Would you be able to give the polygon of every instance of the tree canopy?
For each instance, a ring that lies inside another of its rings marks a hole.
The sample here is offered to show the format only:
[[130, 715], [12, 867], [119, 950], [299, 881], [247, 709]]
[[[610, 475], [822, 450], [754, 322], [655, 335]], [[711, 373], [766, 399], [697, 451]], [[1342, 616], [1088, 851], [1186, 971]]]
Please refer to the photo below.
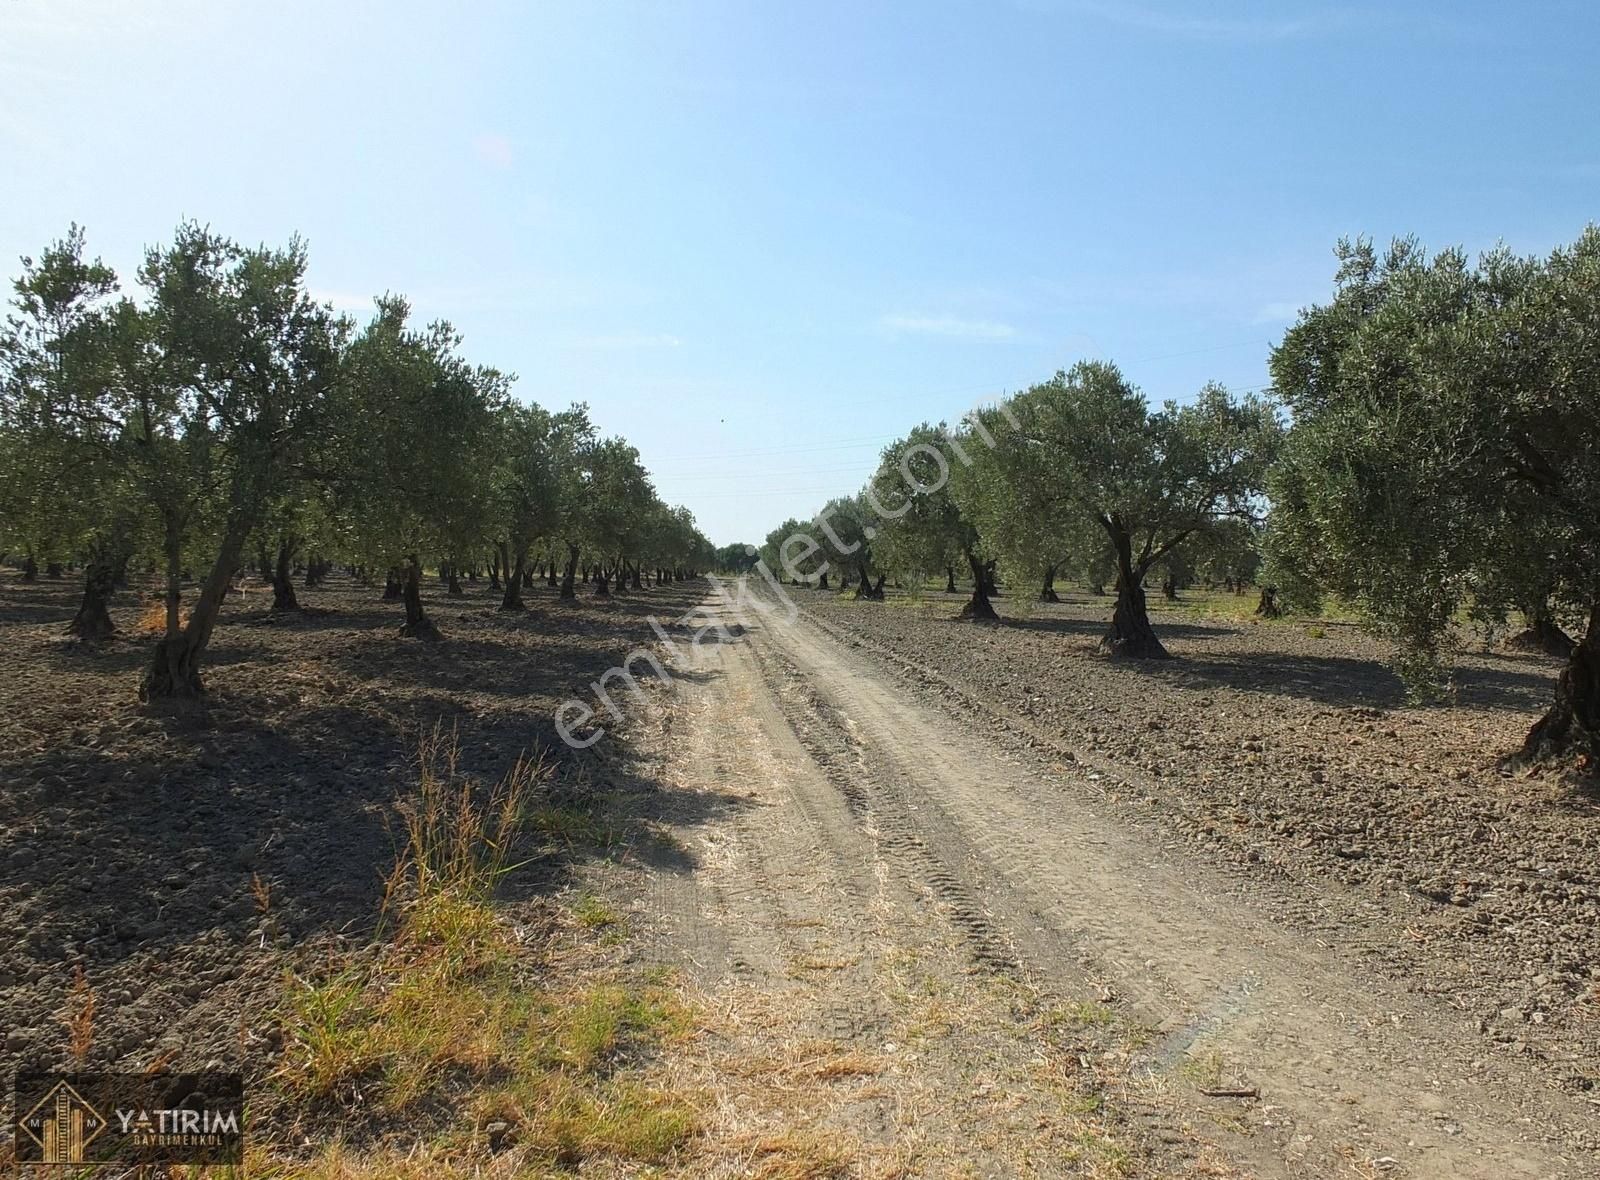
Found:
[[1398, 646], [1402, 671], [1415, 688], [1436, 683], [1458, 613], [1469, 607], [1479, 618], [1503, 618], [1513, 607], [1546, 622], [1562, 612], [1587, 621], [1583, 643], [1574, 646], [1553, 707], [1529, 735], [1524, 752], [1533, 757], [1600, 741], [1600, 463], [1600, 230], [1590, 226], [1574, 243], [1540, 260], [1497, 249], [1473, 264], [1457, 249], [1429, 256], [1414, 240], [1398, 240], [1381, 254], [1367, 241], [1341, 242], [1334, 298], [1304, 312], [1272, 355], [1272, 374], [1294, 424], [1269, 486], [1275, 510], [1268, 538], [1271, 559], [1304, 593], [1332, 592], [1353, 603]]
[[[114, 630], [105, 604], [132, 564], [153, 567], [165, 588], [166, 622], [141, 682], [144, 697], [189, 697], [204, 691], [200, 666], [223, 602], [251, 551], [274, 588], [275, 608], [298, 609], [288, 571], [302, 557], [310, 580], [336, 556], [362, 577], [379, 570], [404, 608], [403, 636], [438, 638], [419, 591], [424, 566], [436, 566], [454, 589], [458, 569], [487, 563], [504, 585], [503, 608], [517, 610], [535, 548], [554, 582], [559, 559], [567, 560], [563, 592], [571, 597], [580, 555], [599, 595], [618, 585], [642, 588], [646, 562], [660, 580], [709, 567], [714, 553], [687, 510], [662, 504], [635, 448], [620, 438], [599, 439], [583, 405], [555, 412], [512, 398], [513, 377], [465, 358], [462, 337], [443, 319], [417, 327], [403, 296], [383, 294], [363, 325], [317, 301], [305, 287], [306, 246], [245, 248], [203, 226], [186, 222], [169, 243], [148, 249], [131, 294], [110, 267], [87, 256], [83, 231], [76, 227], [23, 265], [0, 343], [0, 545], [23, 555], [25, 577], [44, 563], [84, 562], [84, 603], [70, 630], [82, 640], [104, 641]], [[184, 613], [184, 586], [197, 579], [197, 596]]]

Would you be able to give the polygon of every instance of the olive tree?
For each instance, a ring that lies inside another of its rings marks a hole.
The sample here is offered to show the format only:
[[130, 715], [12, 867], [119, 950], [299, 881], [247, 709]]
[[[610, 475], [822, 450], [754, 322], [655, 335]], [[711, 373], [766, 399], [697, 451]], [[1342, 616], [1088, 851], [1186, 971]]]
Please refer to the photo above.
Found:
[[139, 518], [126, 405], [119, 388], [117, 340], [134, 308], [119, 298], [118, 278], [109, 266], [84, 258], [84, 232], [74, 224], [64, 238], [48, 246], [36, 261], [28, 257], [14, 286], [14, 309], [0, 335], [0, 430], [6, 454], [0, 465], [0, 509], [7, 547], [22, 549], [25, 581], [35, 576], [40, 557], [54, 567], [81, 554], [86, 555], [83, 596], [67, 633], [84, 641], [104, 640], [115, 632], [107, 605], [135, 547]]
[[862, 497], [876, 514], [876, 558], [884, 568], [919, 582], [929, 574], [944, 573], [948, 589], [954, 590], [954, 567], [958, 562], [970, 571], [974, 590], [960, 617], [990, 621], [998, 617], [989, 598], [986, 556], [977, 528], [964, 513], [953, 490], [953, 468], [960, 465], [963, 449], [959, 442], [952, 448], [947, 428], [923, 423], [883, 450], [879, 466]]
[[342, 402], [339, 424], [340, 455], [337, 470], [342, 483], [344, 513], [356, 524], [363, 552], [379, 567], [396, 571], [405, 613], [400, 635], [428, 640], [441, 637], [425, 610], [421, 594], [422, 570], [429, 557], [442, 561], [463, 550], [472, 531], [488, 517], [487, 483], [477, 477], [476, 462], [487, 451], [508, 380], [495, 370], [469, 365], [458, 353], [460, 338], [447, 322], [436, 322], [421, 331], [408, 327], [409, 305], [396, 295], [377, 299], [375, 316], [349, 348], [346, 360], [348, 396]]
[[595, 576], [595, 596], [606, 597], [611, 591], [613, 578], [618, 578], [618, 590], [626, 588], [620, 582], [629, 557], [643, 545], [651, 509], [657, 501], [649, 478], [640, 461], [637, 449], [618, 436], [598, 441], [587, 453], [587, 479], [584, 496], [583, 531], [587, 545], [599, 561]]
[[[737, 542], [715, 548], [711, 567], [718, 573], [735, 575], [744, 574], [751, 571], [761, 556], [755, 547], [746, 542]], [[775, 568], [769, 563], [769, 569]]]
[[1235, 593], [1243, 593], [1246, 587], [1255, 582], [1261, 568], [1261, 527], [1259, 522], [1242, 519], [1229, 519], [1202, 533], [1188, 545], [1195, 572], [1209, 586], [1221, 585]]
[[[818, 547], [814, 552], [821, 556], [816, 568], [820, 578], [837, 560], [843, 569], [854, 571], [857, 583], [854, 597], [859, 600], [882, 600], [885, 577], [874, 560], [873, 541], [880, 527], [880, 519], [863, 494], [830, 500], [810, 523], [807, 533]], [[847, 578], [840, 576], [841, 590]]]
[[576, 599], [576, 572], [586, 537], [589, 499], [590, 457], [597, 444], [596, 432], [584, 403], [576, 403], [566, 411], [553, 417], [547, 443], [550, 460], [550, 522], [545, 532], [544, 545], [549, 561], [548, 584], [558, 587], [559, 597], [564, 600]]
[[1459, 249], [1428, 256], [1413, 240], [1396, 241], [1381, 256], [1368, 241], [1341, 242], [1334, 296], [1304, 312], [1272, 355], [1272, 376], [1295, 421], [1273, 480], [1274, 522], [1268, 536], [1271, 563], [1358, 606], [1375, 629], [1395, 640], [1401, 671], [1415, 688], [1434, 684], [1460, 608], [1494, 616], [1519, 605], [1533, 622], [1567, 612], [1586, 623], [1583, 639], [1572, 647], [1551, 707], [1527, 736], [1521, 754], [1534, 759], [1578, 750], [1600, 752], [1600, 512], [1600, 290], [1600, 229], [1591, 226], [1573, 244], [1539, 260], [1496, 249], [1473, 265]]
[[[98, 508], [82, 521], [91, 566], [77, 628], [91, 636], [107, 632], [104, 598], [128, 554], [140, 517], [157, 521], [166, 583], [166, 624], [141, 681], [142, 698], [193, 697], [202, 692], [201, 662], [247, 540], [262, 522], [276, 496], [293, 478], [338, 379], [344, 324], [304, 291], [305, 246], [296, 238], [285, 249], [243, 248], [203, 227], [185, 223], [169, 245], [149, 249], [139, 270], [142, 299], [117, 297], [117, 281], [108, 268], [82, 260], [82, 234], [75, 228], [35, 263], [25, 261], [18, 306], [5, 338], [8, 422], [36, 432], [40, 456], [73, 457], [75, 482]], [[187, 620], [180, 610], [182, 571], [192, 562], [205, 571]]]
[[[1115, 559], [1117, 598], [1110, 627], [1101, 648], [1113, 655], [1165, 659], [1168, 654], [1150, 624], [1143, 586], [1144, 576], [1179, 544], [1227, 519], [1253, 517], [1258, 513], [1265, 472], [1281, 430], [1271, 404], [1252, 396], [1236, 399], [1220, 386], [1207, 385], [1192, 404], [1169, 403], [1156, 412], [1113, 364], [1084, 362], [1012, 398], [1006, 407], [1016, 445], [1034, 453], [1003, 470], [1010, 481], [1047, 477], [1049, 489], [1033, 499], [1042, 511], [1089, 521], [1103, 532]], [[988, 412], [997, 440], [1007, 436], [996, 411]]]
[[952, 471], [952, 493], [964, 517], [974, 524], [985, 551], [999, 560], [1009, 580], [1020, 585], [1038, 585], [1040, 601], [1059, 601], [1054, 582], [1061, 573], [1084, 565], [1090, 548], [1105, 541], [1099, 530], [1084, 514], [1068, 510], [1064, 500], [1064, 473], [1051, 465], [1045, 451], [1006, 423], [997, 412], [989, 414], [994, 429], [987, 440], [963, 436], [958, 442], [970, 462], [956, 465]]
[[[656, 566], [658, 582], [687, 576], [690, 571], [701, 564], [720, 567], [723, 551], [710, 546], [696, 525], [692, 512], [685, 506], [671, 506], [658, 502], [650, 515], [647, 527], [647, 539], [641, 556]], [[753, 564], [753, 558], [744, 557], [746, 564]], [[638, 564], [634, 570], [637, 588]], [[704, 556], [709, 549], [709, 560]]]
[[776, 578], [787, 577], [792, 584], [805, 583], [816, 585], [820, 589], [829, 589], [829, 563], [823, 553], [824, 538], [814, 522], [789, 518], [768, 534], [759, 552], [759, 557]]
[[507, 404], [501, 408], [495, 430], [496, 460], [491, 472], [495, 505], [495, 544], [505, 582], [500, 610], [523, 610], [522, 588], [529, 555], [536, 541], [551, 541], [558, 526], [562, 508], [563, 438], [588, 418], [581, 406], [553, 415], [535, 405]]

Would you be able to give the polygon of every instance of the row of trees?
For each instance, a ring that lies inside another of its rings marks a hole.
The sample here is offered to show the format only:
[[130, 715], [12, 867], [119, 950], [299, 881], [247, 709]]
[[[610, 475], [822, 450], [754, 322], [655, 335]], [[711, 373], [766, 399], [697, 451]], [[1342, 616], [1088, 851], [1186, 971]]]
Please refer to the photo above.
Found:
[[[1191, 403], [1154, 408], [1110, 363], [1084, 362], [950, 428], [922, 424], [884, 450], [878, 471], [859, 495], [829, 502], [811, 521], [788, 520], [768, 536], [762, 555], [773, 569], [826, 586], [829, 573], [854, 581], [858, 597], [880, 597], [884, 579], [943, 576], [952, 592], [960, 569], [972, 588], [964, 616], [993, 619], [994, 570], [1050, 599], [1056, 577], [1069, 574], [1097, 589], [1112, 582], [1117, 597], [1102, 648], [1119, 656], [1166, 657], [1145, 606], [1145, 580], [1158, 575], [1168, 590], [1191, 577], [1235, 586], [1260, 578], [1264, 613], [1289, 605], [1313, 610], [1329, 594], [1358, 609], [1375, 630], [1393, 640], [1401, 673], [1419, 694], [1437, 686], [1453, 632], [1464, 616], [1495, 630], [1520, 612], [1540, 647], [1568, 656], [1553, 706], [1528, 735], [1523, 754], [1539, 758], [1580, 747], [1600, 756], [1600, 229], [1591, 227], [1572, 245], [1539, 259], [1496, 250], [1474, 265], [1458, 250], [1430, 256], [1408, 239], [1379, 254], [1369, 242], [1342, 242], [1334, 298], [1304, 311], [1272, 353], [1273, 396], [1235, 396], [1212, 384]], [[1587, 620], [1581, 642], [1567, 638], [1560, 621]]]
[[[147, 251], [132, 293], [103, 262], [87, 259], [79, 228], [24, 265], [0, 345], [0, 548], [21, 555], [28, 572], [41, 563], [81, 562], [85, 593], [71, 632], [91, 641], [112, 633], [107, 601], [130, 567], [155, 567], [165, 583], [166, 623], [141, 684], [144, 697], [185, 697], [201, 692], [200, 665], [225, 597], [241, 567], [252, 555], [274, 583], [276, 607], [296, 607], [291, 572], [300, 565], [313, 581], [337, 559], [365, 578], [382, 578], [404, 605], [403, 635], [438, 638], [419, 591], [424, 568], [435, 565], [453, 586], [458, 570], [485, 568], [503, 589], [502, 609], [518, 610], [535, 566], [570, 599], [581, 567], [597, 592], [708, 568], [715, 554], [688, 511], [661, 503], [635, 449], [621, 438], [601, 438], [581, 403], [556, 413], [510, 397], [512, 376], [465, 360], [459, 335], [442, 320], [418, 328], [404, 299], [386, 294], [364, 326], [318, 302], [305, 289], [306, 250], [298, 239], [282, 249], [241, 246], [198, 225], [185, 224], [170, 243]], [[182, 584], [193, 569], [199, 592], [184, 615]]]
[[861, 494], [831, 501], [811, 521], [788, 520], [768, 536], [762, 553], [772, 568], [825, 585], [829, 570], [847, 570], [861, 598], [880, 597], [888, 576], [919, 583], [928, 576], [942, 576], [953, 593], [959, 569], [972, 588], [963, 616], [992, 620], [997, 568], [1015, 585], [1037, 586], [1040, 599], [1054, 600], [1056, 578], [1073, 576], [1099, 590], [1114, 585], [1116, 601], [1103, 647], [1113, 654], [1164, 659], [1167, 654], [1150, 623], [1143, 585], [1154, 570], [1170, 588], [1195, 576], [1241, 586], [1255, 573], [1254, 541], [1262, 511], [1265, 472], [1282, 441], [1282, 429], [1272, 405], [1257, 397], [1234, 398], [1219, 386], [1208, 386], [1193, 404], [1153, 409], [1114, 365], [1087, 361], [967, 419], [957, 429], [923, 423], [883, 451], [879, 468]]

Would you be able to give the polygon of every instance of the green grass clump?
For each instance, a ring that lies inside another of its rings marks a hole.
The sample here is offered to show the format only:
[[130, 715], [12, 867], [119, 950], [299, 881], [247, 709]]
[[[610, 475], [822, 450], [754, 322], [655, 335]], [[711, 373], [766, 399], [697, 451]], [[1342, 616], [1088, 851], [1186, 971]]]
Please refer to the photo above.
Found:
[[603, 929], [621, 924], [621, 917], [604, 902], [591, 894], [584, 894], [573, 908], [573, 915], [581, 925], [588, 929]]
[[[543, 777], [536, 763], [523, 763], [492, 789], [460, 780], [453, 745], [435, 735], [422, 746], [418, 791], [398, 806], [407, 843], [389, 883], [386, 911], [391, 924], [368, 951], [330, 960], [325, 969], [292, 978], [283, 1007], [285, 1051], [274, 1079], [279, 1090], [294, 1100], [428, 1120], [442, 1110], [460, 1110], [463, 1122], [441, 1128], [418, 1158], [432, 1161], [416, 1175], [476, 1175], [465, 1163], [491, 1119], [504, 1122], [525, 1157], [567, 1169], [600, 1155], [644, 1163], [661, 1162], [696, 1131], [698, 1114], [684, 1096], [659, 1092], [617, 1076], [623, 1068], [690, 1030], [691, 1020], [662, 972], [640, 982], [544, 977], [492, 901], [495, 883], [510, 869], [511, 850], [529, 822], [528, 799]], [[280, 1171], [271, 1163], [252, 1174], [349, 1177], [408, 1174], [369, 1166], [334, 1144], [304, 1170]], [[578, 928], [617, 933], [621, 918], [587, 894], [569, 914]]]

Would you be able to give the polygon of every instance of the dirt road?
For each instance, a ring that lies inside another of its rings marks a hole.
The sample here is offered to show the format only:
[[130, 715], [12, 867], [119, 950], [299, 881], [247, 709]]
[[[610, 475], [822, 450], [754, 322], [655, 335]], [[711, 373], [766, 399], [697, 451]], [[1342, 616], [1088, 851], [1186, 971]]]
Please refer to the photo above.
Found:
[[[1086, 1165], [1047, 1136], [1057, 1109], [1037, 1076], [1042, 1010], [1072, 1012], [1080, 1037], [1095, 1029], [1099, 1056], [1115, 1065], [1130, 1118], [1126, 1133], [1158, 1145], [1135, 1170], [1169, 1175], [1231, 1164], [1258, 1176], [1585, 1177], [1600, 1174], [1592, 1149], [1594, 1106], [1547, 1088], [1491, 1053], [1461, 1013], [1375, 975], [1338, 949], [1283, 922], [1269, 892], [1252, 893], [1248, 881], [1159, 846], [1098, 812], [1082, 768], [1046, 764], [903, 692], [868, 659], [807, 615], [790, 624], [721, 610], [739, 640], [684, 652], [659, 774], [678, 789], [737, 800], [722, 820], [678, 829], [694, 871], [655, 873], [646, 917], [707, 986], [729, 988], [730, 1007], [767, 1002], [813, 1035], [896, 1061], [889, 1082], [851, 1098], [841, 1117], [888, 1148], [927, 1143], [932, 1157], [995, 1176], [1020, 1172], [1008, 1136], [1027, 1137], [1029, 1172], [1067, 1175]], [[907, 1038], [908, 974], [975, 998], [958, 1036]], [[1008, 1121], [996, 1123], [982, 1101], [986, 1071], [1007, 1080]], [[1006, 988], [1027, 988], [1035, 1006], [1023, 1014]]]

